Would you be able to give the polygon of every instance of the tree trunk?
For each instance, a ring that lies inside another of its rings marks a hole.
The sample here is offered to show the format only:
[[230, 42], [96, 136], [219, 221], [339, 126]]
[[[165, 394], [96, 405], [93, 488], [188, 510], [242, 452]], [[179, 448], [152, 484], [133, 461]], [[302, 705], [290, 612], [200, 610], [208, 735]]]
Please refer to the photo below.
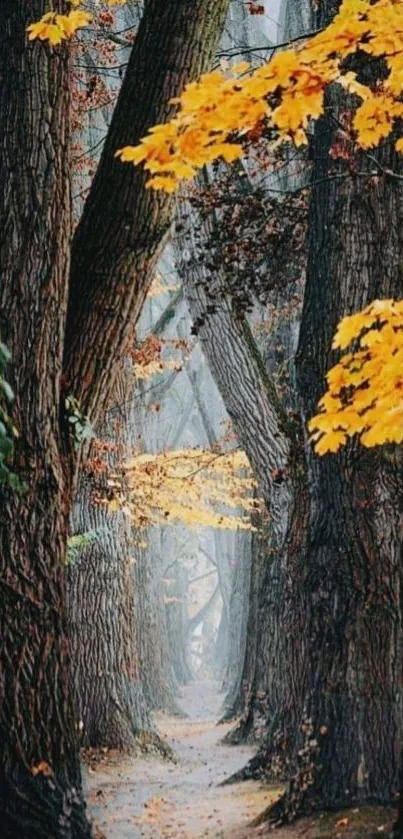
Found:
[[[259, 492], [267, 508], [269, 519], [268, 533], [269, 537], [259, 595], [257, 630], [259, 636], [255, 661], [255, 672], [247, 689], [250, 699], [247, 713], [242, 720], [238, 739], [248, 736], [253, 729], [261, 735], [272, 729], [283, 739], [283, 726], [292, 727], [298, 705], [297, 646], [303, 618], [302, 601], [290, 612], [289, 603], [294, 583], [301, 594], [299, 558], [306, 533], [307, 496], [305, 467], [298, 424], [285, 411], [278, 397], [273, 383], [260, 355], [246, 318], [235, 311], [230, 297], [219, 275], [208, 286], [199, 265], [197, 247], [189, 231], [187, 242], [180, 264], [180, 272], [192, 318], [199, 325], [198, 332], [202, 348], [233, 424], [240, 443], [247, 454], [259, 485]], [[294, 662], [295, 679], [284, 666], [288, 646]], [[208, 223], [197, 227], [208, 238]], [[258, 767], [267, 766], [267, 759], [260, 755]], [[182, 234], [187, 221], [184, 213], [181, 218]], [[280, 670], [279, 678], [274, 677], [278, 666]], [[252, 717], [257, 711], [256, 723]]]
[[175, 693], [177, 685], [172, 664], [164, 602], [165, 590], [162, 557], [156, 552], [150, 550], [150, 546], [143, 547], [139, 539], [144, 540], [145, 534], [135, 534], [134, 550], [135, 554], [135, 562], [133, 566], [134, 582], [136, 597], [136, 629], [142, 676], [148, 707], [155, 710], [161, 709], [180, 714], [180, 710], [175, 700]]
[[[249, 600], [251, 573], [251, 553], [254, 534], [237, 532], [234, 536], [233, 543], [233, 550], [229, 561], [231, 571], [230, 580], [231, 587], [230, 592], [228, 614], [228, 625], [226, 629], [226, 657], [222, 688], [226, 693], [223, 708], [225, 714], [230, 710], [230, 718], [239, 714], [244, 706], [239, 704], [242, 696], [242, 685], [243, 665], [245, 657], [247, 629], [249, 610]], [[218, 652], [220, 652], [217, 635], [217, 642]]]
[[155, 734], [147, 709], [136, 641], [137, 636], [135, 606], [137, 596], [134, 590], [132, 528], [128, 517], [120, 511], [112, 512], [96, 501], [95, 495], [107, 496], [108, 489], [107, 479], [131, 454], [131, 440], [137, 436], [136, 403], [129, 398], [135, 387], [134, 371], [128, 361], [119, 377], [115, 391], [115, 400], [121, 407], [108, 411], [96, 440], [104, 448], [103, 452], [92, 451], [81, 474], [73, 512], [73, 528], [76, 533], [89, 533], [91, 541], [68, 566], [68, 608], [69, 628], [73, 651], [75, 695], [81, 724], [81, 741], [84, 746], [130, 749]]
[[[71, 488], [62, 466], [59, 420], [59, 397], [62, 366], [63, 317], [66, 307], [66, 283], [71, 216], [69, 172], [69, 100], [67, 52], [63, 46], [53, 53], [41, 43], [26, 46], [26, 26], [46, 11], [42, 0], [18, 0], [0, 5], [1, 135], [0, 194], [1, 334], [13, 354], [12, 381], [16, 396], [12, 416], [20, 432], [14, 465], [28, 487], [24, 495], [1, 489], [0, 518], [1, 595], [0, 602], [0, 736], [1, 744], [0, 785], [0, 818], [4, 839], [41, 839], [45, 836], [60, 839], [81, 839], [91, 836], [82, 797], [75, 721], [69, 683], [69, 653], [65, 616], [65, 579], [64, 568]], [[55, 2], [56, 10], [62, 11], [62, 3]]]
[[187, 684], [193, 679], [189, 659], [189, 647], [187, 634], [188, 614], [187, 596], [188, 592], [188, 574], [180, 561], [174, 561], [169, 567], [164, 575], [164, 580], [166, 584], [165, 597], [165, 610], [172, 666], [179, 686]]
[[[399, 774], [398, 738], [401, 727], [401, 605], [400, 601], [402, 556], [403, 490], [400, 449], [393, 447], [370, 451], [353, 444], [338, 456], [310, 457], [311, 509], [307, 551], [306, 598], [308, 609], [309, 666], [306, 690], [306, 711], [317, 746], [313, 750], [313, 770], [308, 792], [309, 806], [334, 807], [359, 800], [390, 801], [396, 793]], [[335, 327], [344, 314], [358, 310], [377, 297], [403, 297], [403, 282], [399, 258], [402, 248], [403, 198], [399, 182], [380, 174], [375, 178], [349, 178], [344, 181], [325, 181], [330, 166], [335, 169], [328, 152], [334, 136], [331, 120], [321, 120], [315, 135], [313, 181], [323, 181], [312, 189], [308, 275], [298, 354], [299, 387], [306, 418], [311, 416], [324, 389], [324, 375], [334, 359], [329, 347]], [[380, 168], [399, 171], [399, 162], [390, 145], [376, 153]], [[374, 164], [361, 153], [357, 165], [359, 170], [373, 172]], [[298, 780], [291, 791], [301, 792]]]
[[[43, 0], [18, 0], [0, 5], [1, 153], [0, 167], [1, 331], [13, 354], [13, 383], [16, 394], [13, 417], [20, 430], [15, 462], [28, 487], [24, 497], [2, 490], [0, 539], [2, 561], [0, 719], [2, 747], [0, 774], [0, 813], [5, 839], [33, 838], [78, 839], [91, 836], [82, 799], [75, 720], [69, 683], [69, 653], [66, 630], [64, 561], [76, 460], [70, 441], [62, 439], [61, 392], [62, 371], [64, 392], [77, 396], [83, 410], [96, 422], [108, 402], [127, 339], [140, 310], [170, 215], [170, 199], [144, 189], [145, 177], [141, 170], [118, 164], [112, 155], [123, 144], [137, 141], [151, 125], [171, 113], [170, 97], [178, 94], [185, 83], [209, 66], [225, 17], [229, 0], [199, 0], [190, 7], [187, 0], [150, 0], [145, 11], [98, 172], [74, 240], [69, 294], [69, 247], [71, 228], [69, 132], [69, 69], [65, 44], [52, 51], [45, 43], [27, 44], [26, 26], [48, 10]], [[64, 336], [67, 295], [70, 299], [66, 342]], [[66, 11], [61, 0], [55, 0], [54, 11]]]
[[229, 0], [155, 0], [149, 0], [146, 4], [97, 171], [73, 240], [65, 352], [65, 389], [77, 398], [84, 413], [89, 415], [94, 424], [101, 418], [102, 408], [112, 395], [116, 371], [143, 305], [171, 218], [172, 198], [160, 191], [145, 188], [146, 176], [143, 167], [120, 163], [115, 156], [116, 151], [128, 144], [135, 145], [153, 125], [166, 121], [175, 112], [170, 100], [181, 92], [186, 83], [209, 68], [225, 21]]
[[[240, 674], [239, 683], [233, 695], [226, 697], [226, 707], [222, 720], [224, 722], [240, 716], [240, 724], [226, 735], [225, 740], [233, 744], [259, 739], [255, 724], [255, 705], [257, 701], [257, 691], [256, 682], [257, 672], [256, 663], [260, 630], [259, 617], [259, 599], [261, 592], [268, 537], [260, 517], [256, 516], [255, 524], [257, 531], [252, 534], [250, 578], [250, 584], [248, 602], [248, 617], [246, 631], [244, 654], [242, 658], [242, 670]], [[260, 674], [263, 679], [266, 674]]]
[[91, 483], [86, 488], [83, 475], [79, 496], [76, 500], [75, 525], [78, 532], [93, 532], [93, 540], [68, 567], [69, 634], [71, 639], [74, 664], [74, 684], [80, 722], [82, 744], [86, 747], [107, 747], [127, 750], [141, 744], [148, 734], [154, 733], [145, 701], [136, 644], [136, 623], [130, 523], [122, 513], [109, 513], [92, 505], [91, 498]]

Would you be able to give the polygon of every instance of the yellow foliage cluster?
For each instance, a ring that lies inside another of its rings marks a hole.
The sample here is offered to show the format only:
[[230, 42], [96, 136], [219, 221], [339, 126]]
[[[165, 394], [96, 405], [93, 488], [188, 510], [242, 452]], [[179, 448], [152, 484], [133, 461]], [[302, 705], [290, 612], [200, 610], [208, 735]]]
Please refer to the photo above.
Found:
[[[253, 496], [255, 484], [246, 455], [241, 451], [218, 452], [200, 449], [185, 449], [153, 454], [139, 454], [125, 466], [125, 476], [129, 489], [123, 487], [119, 480], [113, 478], [108, 482], [115, 496], [109, 506], [113, 509], [121, 508], [131, 516], [135, 528], [143, 528], [152, 524], [184, 524], [189, 527], [210, 527], [222, 529], [253, 529], [249, 518], [259, 504]], [[239, 509], [245, 511], [241, 516]]]
[[46, 14], [37, 22], [30, 25], [27, 30], [29, 39], [32, 40], [39, 38], [41, 40], [46, 40], [53, 45], [59, 45], [62, 40], [73, 37], [77, 30], [87, 25], [92, 21], [92, 15], [79, 9], [72, 9], [68, 14], [63, 15], [52, 12]]
[[[396, 121], [403, 116], [403, 104], [400, 100], [403, 84], [403, 0], [343, 0], [339, 12], [329, 26], [297, 48], [280, 52], [272, 60], [252, 72], [245, 62], [227, 72], [219, 70], [203, 75], [200, 80], [189, 84], [179, 98], [173, 101], [179, 105], [178, 114], [168, 123], [154, 126], [136, 147], [128, 146], [116, 152], [123, 162], [142, 163], [152, 176], [147, 185], [173, 193], [182, 179], [192, 178], [200, 167], [220, 158], [230, 162], [242, 156], [241, 138], [263, 123], [274, 128], [278, 142], [293, 141], [297, 146], [307, 141], [306, 130], [310, 120], [316, 119], [323, 113], [325, 88], [335, 81], [363, 100], [356, 110], [353, 126], [359, 144], [365, 148], [373, 147], [390, 134]], [[346, 70], [345, 59], [358, 51], [385, 58], [389, 73], [387, 79], [373, 90], [357, 81], [356, 73]], [[403, 138], [398, 138], [396, 145], [397, 151], [403, 151]]]
[[345, 350], [353, 344], [355, 348], [343, 356], [340, 362], [331, 369], [327, 376], [328, 390], [318, 405], [321, 410], [308, 424], [318, 454], [337, 451], [351, 437], [356, 435], [367, 448], [384, 443], [401, 443], [403, 439], [403, 301], [375, 300], [359, 313], [346, 317], [340, 322], [333, 343], [333, 347]]
[[[92, 15], [78, 8], [82, 6], [82, 0], [68, 0], [72, 8], [65, 16], [54, 12], [50, 12], [42, 16], [40, 20], [30, 25], [27, 29], [29, 39], [33, 40], [38, 38], [43, 41], [48, 41], [52, 46], [60, 44], [64, 40], [70, 38], [76, 34], [77, 30], [86, 26], [92, 21]], [[104, 0], [110, 6], [117, 6], [126, 4], [127, 0]]]

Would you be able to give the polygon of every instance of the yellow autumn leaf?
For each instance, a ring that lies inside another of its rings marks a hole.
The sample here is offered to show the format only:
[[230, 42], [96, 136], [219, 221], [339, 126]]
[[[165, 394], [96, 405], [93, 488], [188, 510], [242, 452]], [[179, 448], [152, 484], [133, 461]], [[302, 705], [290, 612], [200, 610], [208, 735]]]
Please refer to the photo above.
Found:
[[135, 147], [133, 146], [126, 146], [120, 149], [115, 152], [115, 157], [119, 157], [122, 162], [129, 162], [138, 163], [145, 159], [146, 155], [146, 149], [143, 144]]
[[28, 37], [30, 41], [38, 38], [43, 41], [46, 40], [53, 46], [60, 44], [64, 39], [72, 37], [78, 29], [88, 25], [92, 19], [92, 15], [83, 11], [74, 9], [64, 16], [53, 12], [46, 13], [38, 22], [34, 23], [27, 27]]
[[374, 301], [363, 310], [342, 320], [338, 327], [333, 345], [343, 349], [352, 344], [356, 346], [355, 350], [344, 355], [339, 363], [327, 373], [328, 390], [318, 405], [320, 412], [313, 417], [308, 424], [311, 439], [318, 454], [333, 451], [341, 437], [337, 436], [342, 432], [346, 438], [356, 436], [367, 447], [389, 443], [399, 444], [403, 442], [403, 301], [387, 300]]
[[[229, 163], [241, 156], [242, 144], [250, 131], [260, 125], [275, 126], [276, 132], [275, 143], [292, 141], [299, 146], [307, 141], [306, 129], [310, 120], [318, 118], [323, 112], [324, 92], [330, 84], [338, 83], [361, 99], [354, 116], [354, 129], [357, 142], [366, 148], [376, 145], [389, 136], [400, 124], [403, 114], [403, 3], [399, 0], [343, 0], [338, 11], [328, 27], [294, 48], [282, 51], [261, 67], [254, 69], [243, 63], [234, 67], [224, 66], [188, 84], [182, 94], [173, 100], [179, 107], [174, 119], [169, 122], [165, 132], [160, 128], [154, 133], [148, 157], [132, 157], [131, 162], [140, 163], [151, 159], [163, 163], [157, 151], [159, 147], [167, 164], [180, 159], [183, 165], [197, 169], [222, 157]], [[385, 59], [389, 72], [380, 89], [375, 91], [358, 80], [355, 73], [345, 67], [345, 57], [363, 50]], [[396, 151], [403, 151], [403, 141], [397, 138]], [[178, 169], [175, 176], [178, 186], [182, 177]], [[170, 179], [166, 184], [170, 190], [172, 183]], [[148, 142], [149, 135], [140, 142]]]
[[39, 36], [41, 40], [48, 40], [51, 45], [55, 46], [61, 43], [65, 36], [64, 30], [57, 24], [48, 24], [45, 29], [40, 36]]
[[344, 445], [347, 439], [347, 434], [343, 431], [332, 430], [326, 435], [319, 439], [315, 446], [316, 454], [323, 455], [329, 453], [335, 453]]
[[172, 193], [176, 191], [177, 187], [177, 182], [174, 178], [167, 176], [156, 176], [147, 181], [146, 187], [164, 191], [168, 193]]
[[67, 37], [72, 37], [78, 29], [86, 26], [91, 22], [92, 18], [91, 14], [79, 10], [75, 11], [74, 10], [65, 15], [57, 15], [56, 18], [57, 25], [61, 28]]
[[151, 524], [168, 524], [185, 523], [191, 527], [207, 526], [223, 529], [252, 529], [250, 517], [256, 510], [255, 483], [245, 454], [241, 451], [219, 451], [196, 449], [184, 449], [153, 454], [137, 454], [125, 467], [126, 482], [120, 486], [118, 477], [107, 482], [115, 496], [112, 502], [114, 508], [128, 511], [136, 527], [143, 528]]

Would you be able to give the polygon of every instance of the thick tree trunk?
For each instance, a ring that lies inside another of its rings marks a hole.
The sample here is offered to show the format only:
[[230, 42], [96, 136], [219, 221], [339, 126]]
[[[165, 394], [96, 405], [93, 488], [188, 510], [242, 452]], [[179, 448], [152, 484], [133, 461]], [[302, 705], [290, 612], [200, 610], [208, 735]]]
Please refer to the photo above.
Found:
[[82, 839], [91, 835], [82, 798], [75, 720], [69, 683], [69, 654], [65, 616], [65, 580], [64, 567], [71, 488], [62, 466], [59, 424], [59, 397], [62, 362], [63, 317], [66, 309], [66, 284], [70, 227], [68, 62], [63, 46], [53, 53], [40, 42], [27, 47], [25, 27], [47, 10], [42, 0], [18, 0], [0, 5], [0, 101], [2, 154], [0, 161], [0, 265], [0, 330], [13, 355], [12, 382], [16, 395], [12, 416], [19, 429], [15, 466], [28, 487], [24, 495], [1, 489], [0, 512], [1, 595], [0, 600], [0, 729], [1, 751], [0, 774], [0, 820], [4, 839], [44, 839]]
[[[126, 341], [140, 310], [169, 218], [170, 200], [144, 189], [144, 174], [114, 160], [114, 151], [125, 143], [136, 142], [150, 126], [170, 114], [169, 98], [179, 93], [185, 82], [209, 66], [224, 20], [229, 0], [199, 0], [189, 6], [188, 0], [150, 0], [146, 8], [101, 163], [74, 241], [67, 337], [63, 345], [69, 271], [68, 252], [70, 237], [69, 79], [66, 47], [53, 50], [43, 43], [27, 44], [26, 26], [48, 10], [43, 0], [18, 0], [0, 5], [1, 153], [0, 167], [1, 333], [13, 352], [13, 383], [16, 393], [14, 418], [20, 430], [16, 463], [29, 488], [23, 497], [2, 491], [0, 539], [2, 561], [0, 719], [2, 746], [0, 774], [0, 813], [5, 839], [81, 838], [91, 835], [82, 800], [75, 723], [69, 682], [69, 655], [65, 622], [65, 576], [63, 566], [75, 468], [75, 454], [62, 457], [60, 399], [63, 351], [65, 357], [64, 392], [78, 397], [82, 408], [96, 423], [114, 386], [114, 369], [124, 354]], [[55, 0], [53, 9], [64, 12], [64, 3]]]
[[[401, 452], [395, 447], [369, 451], [352, 444], [340, 456], [310, 457], [311, 509], [307, 551], [306, 587], [308, 611], [309, 666], [306, 689], [306, 712], [312, 727], [312, 740], [317, 741], [312, 757], [313, 769], [308, 790], [309, 804], [330, 808], [358, 800], [388, 801], [395, 795], [399, 776], [399, 734], [401, 730], [401, 590], [403, 499]], [[333, 359], [329, 346], [336, 324], [345, 313], [358, 310], [377, 297], [402, 297], [403, 283], [399, 258], [402, 248], [403, 197], [399, 182], [380, 174], [375, 178], [355, 178], [319, 184], [312, 190], [308, 276], [298, 355], [299, 387], [306, 417], [311, 417], [324, 387], [324, 376]], [[317, 129], [313, 151], [315, 161], [313, 180], [325, 181], [330, 165], [329, 149], [333, 138], [333, 126], [324, 119]], [[389, 146], [377, 153], [380, 167], [399, 171], [399, 162]], [[374, 171], [373, 161], [360, 154], [359, 171]], [[291, 791], [301, 793], [299, 779]]]
[[[112, 512], [96, 501], [96, 494], [106, 496], [108, 491], [107, 479], [130, 456], [131, 440], [135, 438], [138, 421], [135, 402], [129, 398], [135, 387], [134, 371], [128, 363], [119, 377], [115, 391], [115, 400], [120, 406], [119, 410], [109, 411], [99, 431], [98, 444], [104, 447], [103, 452], [90, 451], [89, 459], [81, 474], [74, 507], [73, 520], [74, 533], [93, 533], [93, 539], [68, 567], [68, 616], [74, 663], [74, 681], [76, 698], [81, 725], [81, 740], [84, 746], [130, 749], [155, 734], [148, 712], [143, 689], [139, 655], [136, 643], [137, 638], [133, 568], [134, 558], [131, 522], [122, 511]], [[99, 457], [106, 472], [99, 472]]]
[[[309, 456], [310, 510], [292, 516], [298, 549], [288, 539], [284, 559], [288, 572], [278, 590], [286, 605], [278, 610], [278, 630], [292, 641], [281, 644], [282, 657], [271, 654], [272, 675], [270, 697], [281, 691], [275, 704], [285, 708], [280, 716], [267, 712], [272, 726], [261, 753], [253, 760], [243, 778], [263, 770], [272, 778], [282, 742], [287, 743], [285, 767], [292, 779], [285, 797], [269, 813], [270, 820], [289, 818], [315, 808], [335, 808], [362, 801], [389, 802], [396, 794], [399, 778], [399, 738], [402, 720], [401, 693], [401, 592], [403, 490], [400, 449], [369, 451], [352, 445], [338, 456]], [[403, 200], [399, 182], [385, 176], [326, 181], [331, 159], [328, 152], [333, 138], [333, 125], [323, 119], [317, 129], [313, 151], [315, 160], [311, 206], [308, 278], [301, 329], [298, 366], [300, 394], [306, 419], [313, 414], [323, 389], [325, 373], [334, 359], [329, 349], [336, 324], [345, 313], [360, 309], [375, 297], [401, 297], [403, 289], [400, 262]], [[377, 157], [381, 168], [398, 171], [398, 162], [390, 148], [385, 148]], [[361, 154], [356, 169], [373, 173], [373, 161]], [[268, 581], [263, 584], [270, 609], [277, 610]], [[262, 659], [256, 668], [259, 673], [270, 661]]]
[[97, 510], [91, 503], [91, 483], [86, 488], [83, 476], [80, 493], [76, 501], [75, 526], [78, 532], [94, 531], [94, 539], [68, 567], [69, 632], [72, 645], [75, 693], [80, 721], [81, 741], [84, 746], [132, 749], [154, 732], [148, 713], [144, 695], [136, 644], [136, 623], [130, 523], [122, 513], [107, 513], [102, 508]]
[[145, 534], [135, 534], [134, 547], [135, 561], [133, 567], [134, 583], [136, 599], [136, 642], [139, 652], [143, 684], [148, 707], [155, 710], [162, 709], [177, 713], [181, 712], [174, 698], [177, 686], [171, 658], [168, 631], [166, 621], [164, 598], [166, 591], [164, 584], [164, 576], [162, 558], [159, 554], [140, 544], [145, 539]]
[[128, 144], [135, 145], [149, 128], [168, 119], [175, 109], [170, 100], [181, 92], [185, 84], [209, 68], [225, 21], [230, 0], [150, 0], [146, 4], [100, 161], [72, 246], [72, 262], [65, 348], [65, 385], [67, 392], [73, 392], [85, 412], [95, 424], [102, 414], [102, 407], [112, 396], [116, 371], [141, 310], [171, 218], [172, 199], [163, 192], [145, 188], [146, 175], [143, 168], [121, 163], [115, 156], [116, 151]]

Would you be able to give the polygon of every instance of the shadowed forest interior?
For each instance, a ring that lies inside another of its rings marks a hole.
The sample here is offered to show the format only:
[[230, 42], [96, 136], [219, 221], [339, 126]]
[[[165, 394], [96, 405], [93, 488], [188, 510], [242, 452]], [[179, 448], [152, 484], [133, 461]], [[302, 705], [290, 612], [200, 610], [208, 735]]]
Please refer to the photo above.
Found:
[[0, 839], [276, 839], [402, 839], [403, 835], [403, 576], [403, 0], [0, 0]]

